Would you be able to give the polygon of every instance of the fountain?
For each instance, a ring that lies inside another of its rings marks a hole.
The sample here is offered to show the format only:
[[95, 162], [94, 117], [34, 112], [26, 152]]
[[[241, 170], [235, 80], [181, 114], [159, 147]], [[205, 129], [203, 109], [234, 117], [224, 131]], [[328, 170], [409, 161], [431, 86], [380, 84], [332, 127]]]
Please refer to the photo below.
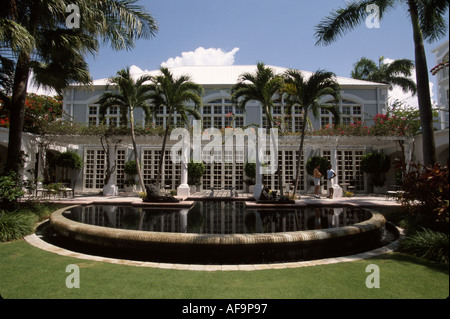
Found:
[[371, 210], [342, 207], [337, 208], [327, 207], [263, 209], [248, 209], [243, 202], [198, 201], [191, 209], [163, 209], [155, 207], [90, 206], [77, 206], [61, 209], [52, 214], [49, 223], [52, 235], [50, 238], [55, 244], [93, 254], [124, 259], [178, 263], [225, 264], [266, 263], [309, 260], [348, 255], [382, 247], [386, 221], [381, 213]]

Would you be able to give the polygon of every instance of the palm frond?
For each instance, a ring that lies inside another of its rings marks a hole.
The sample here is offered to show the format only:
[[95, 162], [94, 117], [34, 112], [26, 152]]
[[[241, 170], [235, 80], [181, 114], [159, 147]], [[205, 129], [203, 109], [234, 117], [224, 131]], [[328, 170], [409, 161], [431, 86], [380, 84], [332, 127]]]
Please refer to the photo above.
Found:
[[353, 69], [351, 73], [351, 77], [355, 79], [366, 80], [368, 80], [371, 73], [375, 72], [378, 68], [378, 67], [374, 61], [364, 57], [363, 57], [353, 65]]
[[30, 34], [28, 30], [18, 23], [12, 20], [4, 18], [0, 18], [0, 43], [2, 43], [2, 47], [5, 44], [12, 49], [13, 52], [18, 52], [22, 51], [31, 52], [35, 45], [35, 41], [34, 37]]
[[[431, 43], [441, 39], [445, 37], [447, 33], [448, 29], [447, 21], [448, 17], [449, 0], [423, 0], [419, 1], [415, 1], [417, 6], [421, 30], [424, 38], [427, 42]], [[447, 13], [447, 19], [445, 18]]]
[[342, 8], [332, 11], [330, 15], [322, 20], [315, 28], [315, 37], [317, 40], [316, 45], [328, 45], [333, 42], [338, 38], [341, 37], [358, 26], [365, 20], [368, 15], [366, 9], [368, 5], [373, 4], [377, 5], [379, 8], [380, 20], [386, 12], [393, 6], [396, 0], [365, 0], [363, 1], [355, 1]]
[[412, 80], [408, 78], [404, 77], [392, 77], [388, 80], [390, 81], [391, 85], [395, 85], [400, 87], [404, 93], [411, 92], [414, 96], [417, 92], [417, 87], [416, 83]]
[[143, 38], [148, 39], [154, 36], [159, 29], [155, 20], [147, 11], [144, 7], [135, 4], [137, 0], [108, 0], [98, 1], [90, 0], [91, 5], [98, 10], [96, 15], [102, 22], [103, 29], [97, 29], [97, 34], [103, 38], [105, 42], [110, 42], [113, 49], [120, 50], [124, 49], [129, 50], [134, 46], [134, 40]]

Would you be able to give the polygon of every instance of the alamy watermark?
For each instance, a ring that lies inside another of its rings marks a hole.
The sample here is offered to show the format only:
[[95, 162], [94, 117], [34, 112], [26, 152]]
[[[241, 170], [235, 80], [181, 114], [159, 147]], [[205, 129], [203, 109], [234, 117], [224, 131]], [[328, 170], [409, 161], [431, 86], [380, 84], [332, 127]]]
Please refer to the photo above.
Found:
[[74, 4], [70, 4], [66, 6], [66, 13], [70, 13], [66, 18], [66, 24], [67, 28], [71, 29], [76, 28], [74, 29], [80, 28], [80, 20], [81, 16], [80, 15], [80, 11], [78, 6]]
[[374, 288], [380, 288], [380, 270], [377, 264], [369, 264], [366, 268], [366, 272], [370, 273], [367, 277], [365, 283], [367, 288], [371, 289]]
[[[260, 170], [262, 174], [275, 174], [278, 164], [278, 129], [272, 127], [268, 135], [266, 129], [260, 128], [226, 128], [223, 132], [216, 128], [208, 128], [201, 132], [201, 121], [195, 120], [193, 122], [192, 136], [188, 129], [184, 128], [175, 128], [171, 133], [170, 140], [178, 140], [171, 148], [171, 158], [173, 164], [195, 162], [216, 163], [224, 163], [228, 164], [249, 162], [252, 163], [260, 163]], [[210, 141], [207, 144], [202, 146], [202, 141]], [[240, 156], [230, 156], [233, 154], [240, 154]]]
[[365, 21], [366, 27], [370, 29], [375, 28], [380, 28], [380, 9], [378, 5], [374, 4], [370, 4], [366, 6], [366, 12], [369, 13]]
[[70, 273], [66, 278], [66, 279], [65, 283], [67, 288], [71, 289], [72, 288], [80, 288], [80, 270], [77, 264], [68, 264], [65, 270], [66, 273]]

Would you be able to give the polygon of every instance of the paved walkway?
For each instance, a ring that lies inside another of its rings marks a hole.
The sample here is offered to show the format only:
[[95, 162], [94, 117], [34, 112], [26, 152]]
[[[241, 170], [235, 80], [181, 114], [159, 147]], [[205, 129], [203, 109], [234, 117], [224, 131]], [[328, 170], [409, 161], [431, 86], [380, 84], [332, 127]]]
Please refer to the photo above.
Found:
[[[30, 244], [41, 249], [61, 255], [82, 259], [133, 266], [170, 269], [201, 271], [244, 271], [261, 270], [295, 268], [355, 261], [393, 252], [398, 249], [398, 245], [401, 238], [383, 247], [356, 255], [341, 257], [307, 261], [282, 263], [260, 264], [234, 265], [220, 265], [178, 264], [151, 262], [145, 262], [110, 258], [88, 255], [67, 250], [50, 244], [44, 241], [37, 234], [32, 234], [24, 238]], [[311, 205], [346, 205], [367, 207], [378, 206], [397, 206], [401, 205], [397, 201], [389, 199], [382, 195], [370, 194], [368, 195], [359, 195], [349, 198], [344, 198], [328, 199], [324, 197], [317, 199], [310, 195], [302, 195], [300, 199], [296, 201], [296, 205], [300, 206]], [[142, 199], [133, 194], [120, 194], [120, 196], [111, 196], [91, 195], [88, 194], [84, 195], [77, 195], [73, 198], [47, 199], [50, 202], [72, 205], [109, 204], [142, 204]], [[243, 200], [248, 201], [255, 200], [251, 194], [241, 193], [234, 197], [226, 196], [229, 192], [216, 192], [210, 197], [210, 191], [206, 191], [196, 194], [188, 198], [185, 202], [193, 202], [196, 200], [205, 199], [213, 197], [214, 199]], [[398, 230], [402, 233], [401, 229]]]
[[[399, 202], [392, 198], [388, 198], [384, 195], [380, 194], [358, 194], [352, 197], [345, 197], [329, 199], [324, 196], [318, 199], [314, 198], [311, 194], [300, 195], [300, 199], [295, 201], [295, 205], [301, 206], [312, 205], [343, 205], [368, 207], [375, 206], [400, 206]], [[117, 196], [105, 196], [98, 194], [76, 194], [74, 198], [56, 198], [44, 199], [49, 202], [74, 205], [101, 204], [143, 204], [142, 200], [138, 195], [130, 193], [121, 193]], [[215, 191], [213, 195], [210, 191], [203, 191], [191, 195], [189, 198], [181, 198], [180, 206], [185, 202], [192, 202], [198, 200], [221, 200], [244, 201], [254, 201], [253, 195], [248, 193], [235, 193], [233, 197], [230, 196], [230, 191]], [[156, 205], [151, 203], [146, 203], [149, 205]]]

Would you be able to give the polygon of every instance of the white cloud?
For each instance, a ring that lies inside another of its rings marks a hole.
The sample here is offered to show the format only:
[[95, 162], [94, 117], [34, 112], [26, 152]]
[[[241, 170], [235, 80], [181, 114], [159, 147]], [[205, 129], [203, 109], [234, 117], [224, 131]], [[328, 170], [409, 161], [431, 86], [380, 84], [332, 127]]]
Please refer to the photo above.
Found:
[[[388, 91], [389, 103], [393, 103], [396, 99], [397, 100], [403, 103], [407, 106], [418, 108], [418, 102], [417, 95], [413, 96], [412, 94], [408, 93], [404, 93], [400, 87], [394, 85], [393, 89]], [[432, 104], [434, 105], [438, 104], [434, 100], [434, 82], [429, 82]], [[410, 77], [409, 78], [416, 82], [416, 72], [414, 68]], [[389, 64], [396, 60], [388, 58], [383, 59], [383, 63]]]
[[239, 50], [239, 48], [235, 48], [229, 52], [225, 52], [221, 49], [213, 48], [206, 49], [201, 46], [193, 51], [186, 52], [182, 52], [181, 55], [174, 58], [170, 58], [166, 61], [161, 64], [161, 66], [166, 67], [171, 67], [199, 65], [234, 65], [235, 55]]

